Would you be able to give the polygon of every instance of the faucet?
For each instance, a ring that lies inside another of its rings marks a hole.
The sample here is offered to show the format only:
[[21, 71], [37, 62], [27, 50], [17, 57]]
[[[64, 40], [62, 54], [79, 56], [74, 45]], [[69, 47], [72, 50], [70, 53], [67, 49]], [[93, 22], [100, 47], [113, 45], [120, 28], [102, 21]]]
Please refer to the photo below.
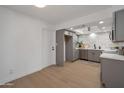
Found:
[[101, 46], [99, 46], [99, 49], [101, 49]]
[[96, 44], [94, 44], [94, 49], [96, 49]]

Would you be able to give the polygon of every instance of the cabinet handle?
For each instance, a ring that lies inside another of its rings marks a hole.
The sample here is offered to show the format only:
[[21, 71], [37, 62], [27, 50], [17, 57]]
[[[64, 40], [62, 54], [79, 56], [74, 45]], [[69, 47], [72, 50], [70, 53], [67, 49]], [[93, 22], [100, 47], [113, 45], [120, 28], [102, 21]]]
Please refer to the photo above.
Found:
[[109, 35], [109, 39], [112, 40], [112, 36], [113, 38], [112, 33], [113, 32], [110, 32]]

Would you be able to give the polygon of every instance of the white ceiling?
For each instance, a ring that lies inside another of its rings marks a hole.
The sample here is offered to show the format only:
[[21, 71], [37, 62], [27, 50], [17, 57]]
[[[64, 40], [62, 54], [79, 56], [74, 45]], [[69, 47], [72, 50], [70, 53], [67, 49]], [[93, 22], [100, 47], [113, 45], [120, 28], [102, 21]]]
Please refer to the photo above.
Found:
[[[111, 29], [112, 25], [112, 18], [105, 18], [107, 19], [100, 20], [93, 22], [85, 24], [72, 27], [68, 28], [68, 29], [77, 33], [78, 34], [89, 34], [95, 32], [93, 33], [104, 32], [110, 32], [112, 28]], [[101, 21], [105, 22], [101, 24], [98, 23]], [[90, 31], [88, 31], [88, 27], [90, 27]]]
[[73, 19], [84, 16], [91, 14], [95, 12], [96, 12], [112, 7], [109, 5], [49, 5], [44, 8], [38, 8], [31, 5], [6, 5], [2, 7], [6, 7], [10, 9], [16, 10], [16, 11], [24, 13], [31, 16], [39, 18], [44, 21], [46, 22], [54, 25], [57, 24]]

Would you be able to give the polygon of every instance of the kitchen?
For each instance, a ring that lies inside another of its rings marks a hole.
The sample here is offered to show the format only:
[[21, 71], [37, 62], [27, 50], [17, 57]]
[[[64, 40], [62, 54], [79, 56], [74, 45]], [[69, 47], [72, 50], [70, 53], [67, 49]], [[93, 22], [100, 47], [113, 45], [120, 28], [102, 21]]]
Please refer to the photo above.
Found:
[[[124, 42], [123, 44], [124, 39], [123, 35], [124, 35], [123, 27], [124, 21], [124, 10], [122, 9], [117, 11], [115, 11], [112, 16], [112, 17], [100, 20], [99, 20], [85, 24], [78, 25], [74, 26], [64, 29], [58, 30], [56, 33], [56, 40], [59, 40], [59, 42], [55, 41], [57, 42], [56, 53], [56, 59], [57, 65], [62, 66], [64, 66], [64, 63], [67, 62], [76, 62], [76, 60], [86, 60], [92, 62], [94, 62], [100, 64], [101, 69], [100, 73], [101, 85], [103, 87], [124, 87], [124, 82], [122, 82], [124, 77], [123, 72], [124, 60], [123, 53], [124, 55], [123, 49]], [[61, 39], [61, 43], [60, 41]]]
[[0, 9], [0, 85], [1, 93], [15, 93], [32, 92], [43, 93], [41, 92], [50, 93], [64, 93], [68, 92], [75, 93], [75, 92], [82, 93], [84, 92], [89, 93], [99, 93], [116, 92], [123, 93], [124, 89], [124, 38], [124, 7], [123, 0], [84, 0], [1, 0]]
[[124, 87], [124, 77], [123, 73], [124, 63], [124, 55], [123, 51], [124, 43], [124, 33], [123, 29], [124, 19], [124, 5], [88, 5], [48, 5], [40, 7], [35, 5], [6, 5], [4, 6], [0, 6], [0, 24], [1, 46], [0, 51], [1, 55], [0, 62], [1, 62], [0, 69], [0, 87], [34, 87], [39, 88], [43, 87], [58, 88], [98, 88], [105, 87], [103, 88], [116, 87]]

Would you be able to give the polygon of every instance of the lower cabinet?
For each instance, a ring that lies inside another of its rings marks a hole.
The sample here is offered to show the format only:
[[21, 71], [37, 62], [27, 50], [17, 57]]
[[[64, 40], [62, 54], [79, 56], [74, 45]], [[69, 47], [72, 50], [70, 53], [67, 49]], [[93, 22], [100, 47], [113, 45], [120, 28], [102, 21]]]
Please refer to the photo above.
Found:
[[103, 52], [100, 50], [88, 50], [88, 60], [98, 62], [100, 62], [100, 54]]
[[100, 56], [102, 52], [102, 50], [97, 50], [83, 49], [79, 49], [79, 58], [82, 59], [91, 61], [100, 62]]
[[88, 50], [83, 49], [85, 50], [81, 49], [79, 51], [79, 57], [80, 59], [84, 59], [87, 60], [88, 58]]
[[124, 88], [124, 73], [123, 75], [124, 71], [124, 60], [116, 60], [105, 58], [101, 58], [101, 83], [103, 87], [112, 88]]
[[73, 61], [79, 59], [79, 50], [78, 49], [74, 49], [73, 52]]

